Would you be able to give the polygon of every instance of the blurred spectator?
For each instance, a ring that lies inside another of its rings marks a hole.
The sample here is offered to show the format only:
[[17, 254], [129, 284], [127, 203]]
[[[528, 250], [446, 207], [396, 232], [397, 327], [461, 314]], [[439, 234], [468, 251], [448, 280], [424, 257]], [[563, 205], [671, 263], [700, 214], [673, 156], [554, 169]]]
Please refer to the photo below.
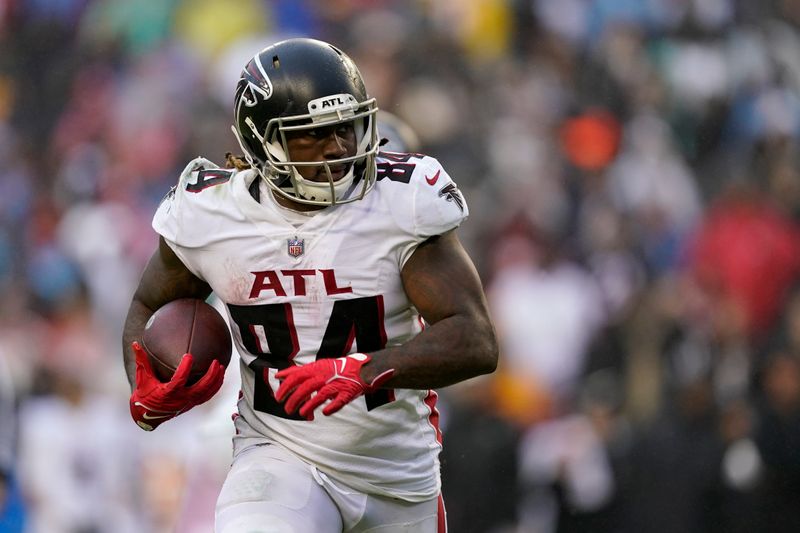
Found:
[[715, 427], [715, 410], [710, 384], [706, 376], [701, 375], [680, 384], [676, 391], [676, 402], [668, 404], [648, 428], [642, 433], [634, 444], [631, 461], [635, 470], [629, 478], [627, 516], [630, 531], [653, 533], [681, 531], [690, 532], [715, 531], [714, 526], [720, 523], [718, 509], [712, 505], [714, 495], [718, 489], [722, 449]]
[[119, 404], [110, 404], [104, 397], [89, 393], [84, 382], [90, 378], [81, 368], [61, 369], [47, 374], [53, 394], [26, 403], [21, 413], [20, 472], [23, 491], [31, 512], [30, 516], [32, 531], [142, 531], [138, 510], [134, 505], [136, 485], [130, 481], [136, 479], [130, 444], [131, 432], [121, 425], [126, 422]]
[[123, 402], [108, 402], [108, 394], [117, 390], [113, 385], [118, 382], [110, 373], [113, 369], [104, 360], [103, 344], [91, 334], [92, 328], [87, 309], [80, 298], [55, 316], [46, 344], [47, 348], [38, 359], [33, 390], [39, 394], [23, 404], [20, 413], [19, 469], [21, 486], [29, 509], [32, 531], [141, 531], [140, 510], [131, 503], [136, 501], [136, 451], [132, 438], [136, 428], [126, 423], [126, 408]]
[[492, 381], [484, 377], [446, 390], [442, 397], [442, 431], [446, 436], [443, 440], [443, 450], [440, 458], [442, 473], [442, 490], [448, 521], [448, 527], [451, 531], [498, 533], [512, 530], [517, 522], [518, 480], [518, 461], [516, 453], [520, 431], [510, 420], [502, 416], [497, 402], [493, 400]]
[[691, 171], [674, 146], [666, 123], [653, 113], [638, 113], [626, 125], [626, 136], [622, 152], [608, 171], [608, 192], [616, 211], [629, 220], [634, 239], [643, 253], [648, 267], [658, 272], [673, 270], [680, 260], [681, 247], [687, 236], [695, 227], [701, 215], [701, 195]]
[[778, 211], [753, 187], [733, 187], [709, 209], [700, 226], [691, 248], [690, 263], [699, 290], [707, 299], [705, 319], [711, 319], [717, 308], [728, 308], [741, 315], [746, 331], [753, 341], [762, 342], [765, 334], [775, 327], [789, 289], [798, 279], [800, 272], [800, 236], [796, 224]]
[[624, 524], [618, 513], [624, 500], [620, 493], [626, 489], [620, 469], [628, 459], [630, 448], [629, 430], [621, 414], [622, 401], [619, 395], [619, 384], [614, 381], [613, 374], [605, 372], [590, 376], [581, 392], [577, 412], [538, 424], [526, 432], [521, 441], [519, 453], [521, 486], [523, 495], [520, 501], [521, 528], [525, 531], [575, 533], [583, 531], [602, 532], [620, 531]]
[[756, 418], [753, 432], [759, 458], [763, 460], [763, 475], [759, 485], [761, 494], [759, 518], [768, 530], [777, 532], [792, 531], [800, 527], [800, 516], [794, 511], [800, 500], [800, 464], [794, 451], [800, 443], [800, 367], [800, 291], [794, 287], [787, 301], [786, 308], [772, 345], [766, 349], [764, 359], [757, 370], [755, 406]]
[[0, 428], [3, 428], [0, 432], [0, 531], [11, 533], [22, 532], [24, 523], [24, 510], [16, 479], [17, 429], [17, 406], [11, 374], [4, 353], [0, 350]]
[[587, 270], [565, 256], [555, 233], [532, 227], [523, 216], [498, 233], [494, 259], [495, 273], [486, 291], [499, 335], [502, 361], [499, 367], [501, 407], [507, 415], [517, 419], [523, 426], [542, 418], [562, 414], [572, 401], [577, 391], [588, 353], [596, 335], [608, 319], [599, 287]]
[[200, 54], [204, 59], [213, 57], [236, 39], [249, 34], [261, 34], [271, 24], [270, 13], [266, 8], [267, 4], [256, 0], [201, 0], [190, 2], [180, 2], [176, 12], [174, 31], [192, 50]]
[[0, 436], [0, 503], [4, 502], [13, 469], [16, 449], [17, 424], [16, 415], [16, 400], [11, 375], [6, 362], [5, 355], [0, 352], [0, 427], [4, 428]]
[[118, 45], [128, 54], [135, 56], [157, 49], [172, 33], [173, 13], [180, 0], [170, 0], [154, 3], [143, 0], [112, 0], [100, 2], [78, 2], [86, 5], [87, 10], [81, 24], [81, 37], [96, 45], [108, 44]]
[[561, 127], [560, 136], [561, 144], [565, 154], [572, 164], [588, 171], [595, 171], [605, 168], [617, 155], [621, 127], [613, 115], [602, 110], [591, 110], [583, 114], [567, 119]]
[[760, 421], [756, 436], [756, 442], [765, 466], [764, 494], [761, 501], [762, 509], [759, 526], [771, 532], [780, 533], [796, 531], [800, 528], [800, 515], [796, 512], [800, 501], [800, 463], [796, 451], [800, 445], [800, 360], [796, 354], [777, 351], [771, 355], [764, 369], [763, 380], [764, 397], [760, 407]]

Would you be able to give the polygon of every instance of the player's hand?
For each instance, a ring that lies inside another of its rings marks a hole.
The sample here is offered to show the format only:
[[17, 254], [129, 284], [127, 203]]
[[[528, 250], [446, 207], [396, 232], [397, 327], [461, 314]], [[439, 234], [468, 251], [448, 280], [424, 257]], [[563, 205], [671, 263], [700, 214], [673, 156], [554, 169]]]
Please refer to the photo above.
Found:
[[361, 378], [360, 373], [362, 367], [372, 359], [368, 354], [357, 353], [334, 359], [323, 359], [301, 366], [292, 366], [276, 373], [276, 377], [282, 382], [275, 395], [276, 399], [281, 402], [285, 401], [285, 410], [289, 415], [299, 410], [299, 414], [308, 420], [314, 420], [314, 410], [330, 399], [329, 404], [323, 408], [322, 413], [327, 416], [339, 411], [343, 406], [366, 393], [375, 391], [395, 373], [393, 369], [387, 370], [368, 383]]
[[191, 354], [185, 354], [169, 382], [163, 383], [155, 376], [146, 353], [136, 341], [131, 344], [136, 358], [136, 386], [130, 398], [130, 410], [133, 420], [144, 430], [151, 431], [164, 422], [173, 418], [197, 405], [204, 403], [216, 394], [223, 382], [225, 369], [218, 361], [214, 361], [201, 379], [188, 387], [186, 383], [190, 373], [193, 360]]

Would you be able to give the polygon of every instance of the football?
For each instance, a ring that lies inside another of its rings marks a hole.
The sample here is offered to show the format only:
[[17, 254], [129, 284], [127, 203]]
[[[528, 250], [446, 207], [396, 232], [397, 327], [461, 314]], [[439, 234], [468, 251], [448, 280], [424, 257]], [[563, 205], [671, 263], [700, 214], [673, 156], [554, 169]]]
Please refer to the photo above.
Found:
[[202, 300], [188, 298], [171, 301], [157, 310], [146, 323], [142, 338], [142, 346], [148, 355], [154, 372], [162, 382], [168, 382], [179, 364], [184, 354], [189, 353], [193, 356], [193, 365], [187, 384], [192, 384], [201, 378], [215, 359], [225, 366], [230, 362], [232, 346], [229, 329], [224, 319], [214, 307]]

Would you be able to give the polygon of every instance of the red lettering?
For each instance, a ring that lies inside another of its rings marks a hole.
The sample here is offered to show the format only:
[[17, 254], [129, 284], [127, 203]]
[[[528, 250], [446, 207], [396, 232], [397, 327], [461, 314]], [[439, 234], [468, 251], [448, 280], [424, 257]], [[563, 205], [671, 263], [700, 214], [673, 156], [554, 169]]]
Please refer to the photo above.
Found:
[[[251, 299], [260, 298], [262, 291], [274, 291], [275, 296], [286, 296], [287, 294], [276, 271], [269, 270], [252, 272], [255, 277], [250, 293], [249, 298]], [[315, 276], [316, 271], [309, 269], [299, 269], [297, 270], [281, 270], [280, 275], [292, 278], [295, 296], [307, 296], [307, 276]], [[319, 271], [322, 275], [326, 293], [329, 295], [352, 293], [353, 290], [351, 286], [339, 286], [333, 269], [320, 269]]]
[[274, 271], [260, 271], [251, 273], [255, 275], [255, 279], [249, 296], [250, 299], [258, 298], [263, 290], [273, 290], [276, 296], [286, 296], [286, 293], [280, 282], [277, 273]]
[[292, 276], [294, 283], [294, 294], [297, 296], [306, 296], [306, 283], [304, 276], [315, 276], [315, 270], [307, 269], [302, 269], [300, 270], [282, 270], [281, 274], [285, 276]]
[[338, 287], [336, 282], [334, 270], [332, 269], [320, 269], [321, 274], [322, 272], [324, 284], [328, 295], [348, 293], [353, 293], [352, 287]]

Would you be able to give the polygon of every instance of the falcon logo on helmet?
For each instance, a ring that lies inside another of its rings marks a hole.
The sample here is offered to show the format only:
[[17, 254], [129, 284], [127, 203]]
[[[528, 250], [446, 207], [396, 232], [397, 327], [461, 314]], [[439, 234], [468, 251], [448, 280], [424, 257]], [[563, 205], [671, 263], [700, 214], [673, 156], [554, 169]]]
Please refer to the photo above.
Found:
[[259, 100], [266, 100], [271, 97], [273, 90], [272, 84], [261, 63], [260, 57], [256, 56], [252, 61], [248, 63], [243, 71], [238, 85], [242, 88], [241, 101], [248, 107], [253, 107], [259, 103]]

